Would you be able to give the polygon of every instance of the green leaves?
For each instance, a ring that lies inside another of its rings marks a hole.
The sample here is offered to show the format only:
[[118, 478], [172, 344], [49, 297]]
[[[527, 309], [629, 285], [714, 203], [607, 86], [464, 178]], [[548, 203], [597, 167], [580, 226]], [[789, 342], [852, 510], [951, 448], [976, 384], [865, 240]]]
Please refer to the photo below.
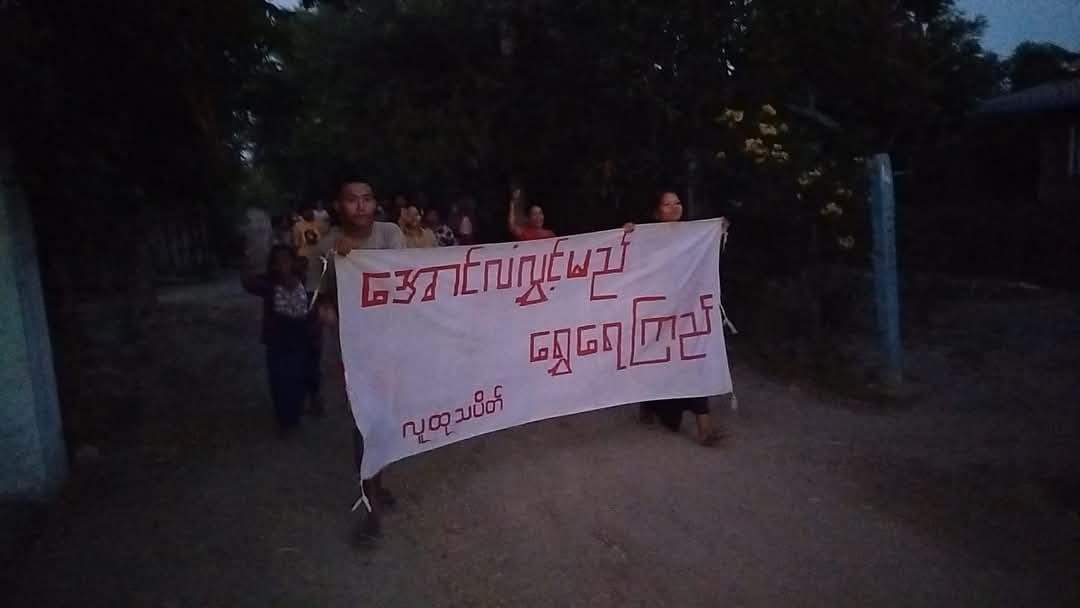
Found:
[[[478, 166], [494, 177], [521, 171], [535, 184], [547, 184], [552, 195], [564, 190], [597, 192], [612, 185], [597, 183], [590, 168], [611, 159], [616, 169], [605, 178], [651, 185], [669, 178], [680, 169], [684, 144], [707, 144], [696, 126], [707, 122], [709, 109], [726, 91], [727, 68], [717, 58], [733, 35], [731, 15], [708, 2], [681, 2], [586, 0], [572, 3], [548, 1], [516, 3], [474, 0], [465, 2], [411, 2], [387, 8], [380, 3], [352, 2], [345, 9], [322, 3], [317, 14], [299, 15], [289, 23], [294, 43], [286, 59], [287, 81], [274, 83], [285, 99], [302, 94], [301, 114], [317, 109], [324, 126], [292, 122], [289, 115], [271, 108], [260, 113], [259, 158], [273, 164], [277, 175], [297, 174], [278, 151], [287, 146], [289, 127], [324, 133], [329, 121], [360, 137], [347, 142], [348, 149], [311, 150], [311, 164], [327, 165], [334, 154], [354, 162], [375, 156], [358, 150], [378, 149], [376, 170], [387, 183], [399, 184], [407, 180], [432, 181]], [[318, 169], [309, 165], [298, 173], [315, 174]]]

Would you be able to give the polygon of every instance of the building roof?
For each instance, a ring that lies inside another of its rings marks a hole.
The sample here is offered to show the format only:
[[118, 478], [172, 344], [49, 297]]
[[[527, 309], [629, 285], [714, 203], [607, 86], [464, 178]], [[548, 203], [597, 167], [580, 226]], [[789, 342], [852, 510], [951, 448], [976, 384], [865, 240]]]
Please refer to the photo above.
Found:
[[1075, 109], [1080, 110], [1080, 78], [1073, 78], [1064, 80], [1049, 82], [1013, 93], [993, 98], [982, 103], [976, 111], [977, 114], [1029, 113]]

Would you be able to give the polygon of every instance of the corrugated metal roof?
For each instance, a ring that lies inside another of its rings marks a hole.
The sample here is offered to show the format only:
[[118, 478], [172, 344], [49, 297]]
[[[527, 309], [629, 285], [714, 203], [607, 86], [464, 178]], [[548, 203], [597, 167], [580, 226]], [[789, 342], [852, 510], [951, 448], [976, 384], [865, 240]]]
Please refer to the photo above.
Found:
[[975, 113], [980, 114], [1021, 113], [1080, 109], [1080, 78], [1045, 83], [1007, 95], [993, 98], [983, 102]]

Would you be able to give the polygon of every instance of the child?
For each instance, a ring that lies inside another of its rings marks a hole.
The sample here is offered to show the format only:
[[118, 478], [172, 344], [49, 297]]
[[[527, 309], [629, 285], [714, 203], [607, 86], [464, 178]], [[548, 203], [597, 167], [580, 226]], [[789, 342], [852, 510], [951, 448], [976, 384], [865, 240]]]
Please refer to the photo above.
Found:
[[267, 274], [248, 278], [244, 282], [245, 290], [264, 298], [263, 341], [266, 347], [266, 357], [270, 388], [278, 429], [278, 438], [284, 438], [298, 426], [303, 404], [308, 391], [311, 349], [311, 333], [314, 329], [307, 292], [301, 277], [304, 270], [302, 261], [291, 247], [279, 244], [271, 248], [268, 258]]

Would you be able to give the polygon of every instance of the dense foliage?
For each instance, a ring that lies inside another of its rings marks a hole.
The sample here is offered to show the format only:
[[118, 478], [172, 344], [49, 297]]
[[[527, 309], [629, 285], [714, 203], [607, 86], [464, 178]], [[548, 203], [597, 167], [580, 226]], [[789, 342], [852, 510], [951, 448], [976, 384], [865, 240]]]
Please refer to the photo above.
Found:
[[[984, 22], [958, 13], [952, 0], [307, 0], [295, 11], [261, 0], [118, 0], [107, 5], [76, 0], [0, 1], [0, 73], [6, 86], [0, 100], [0, 133], [13, 152], [17, 177], [33, 212], [58, 357], [67, 398], [86, 393], [71, 361], [93, 323], [81, 321], [74, 307], [78, 281], [121, 296], [138, 316], [133, 290], [148, 294], [147, 246], [160, 236], [147, 228], [188, 216], [208, 218], [226, 244], [240, 207], [252, 205], [278, 210], [328, 196], [341, 172], [364, 172], [387, 197], [395, 189], [425, 189], [438, 200], [455, 191], [469, 192], [479, 200], [478, 219], [498, 239], [509, 178], [520, 177], [561, 234], [638, 220], [660, 186], [694, 186], [693, 216], [726, 213], [736, 216], [742, 240], [734, 266], [780, 254], [785, 271], [803, 273], [801, 295], [751, 296], [752, 301], [791, 301], [796, 312], [812, 311], [803, 327], [820, 328], [824, 300], [811, 270], [826, 256], [863, 252], [862, 157], [885, 150], [905, 169], [957, 133], [967, 112], [983, 98], [1058, 77], [1076, 54], [1052, 45], [1024, 44], [1005, 62], [979, 45]], [[120, 345], [104, 349], [122, 371], [136, 369], [142, 357], [126, 336]]]
[[657, 186], [684, 176], [688, 156], [711, 157], [728, 135], [715, 120], [725, 108], [771, 104], [790, 111], [806, 143], [841, 139], [843, 149], [913, 151], [956, 125], [976, 100], [994, 94], [1000, 80], [997, 59], [978, 45], [983, 23], [960, 15], [949, 1], [787, 3], [768, 0], [614, 2], [610, 0], [506, 2], [474, 0], [462, 2], [325, 2], [288, 19], [289, 43], [279, 56], [282, 70], [263, 82], [267, 105], [256, 112], [256, 157], [284, 192], [300, 197], [322, 184], [343, 164], [364, 167], [378, 182], [392, 187], [461, 186], [470, 179], [500, 184], [511, 174], [524, 175], [558, 216], [625, 215]]
[[[34, 202], [44, 231], [89, 200], [107, 226], [147, 205], [225, 205], [239, 200], [280, 207], [322, 195], [341, 170], [363, 171], [384, 188], [465, 189], [499, 200], [509, 175], [524, 176], [534, 193], [566, 227], [628, 217], [656, 186], [685, 178], [688, 157], [703, 161], [705, 172], [732, 170], [712, 162], [715, 152], [730, 148], [732, 133], [715, 119], [727, 108], [776, 107], [803, 143], [834, 163], [856, 151], [887, 150], [903, 158], [948, 135], [974, 103], [1001, 90], [1052, 78], [1055, 65], [1075, 55], [1052, 45], [1024, 44], [1004, 63], [979, 45], [983, 22], [960, 14], [951, 0], [784, 2], [778, 0], [672, 1], [361, 0], [306, 3], [293, 12], [259, 0], [223, 2], [119, 2], [107, 13], [87, 3], [61, 0], [46, 3], [8, 2], [1, 7], [5, 81], [13, 85], [2, 106], [22, 185]], [[791, 162], [792, 179], [804, 169]], [[717, 204], [737, 198], [720, 194]]]

